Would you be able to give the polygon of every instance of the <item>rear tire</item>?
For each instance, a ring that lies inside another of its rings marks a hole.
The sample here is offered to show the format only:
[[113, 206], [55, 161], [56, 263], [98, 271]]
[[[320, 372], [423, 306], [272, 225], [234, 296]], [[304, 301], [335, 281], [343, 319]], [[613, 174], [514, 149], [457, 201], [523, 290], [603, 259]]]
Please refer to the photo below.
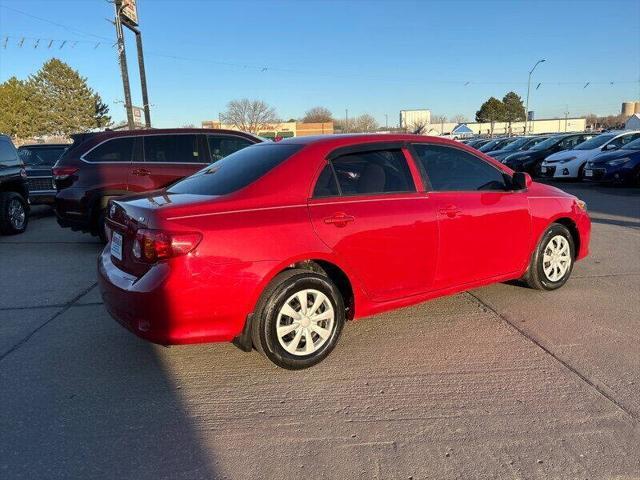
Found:
[[286, 369], [301, 369], [311, 367], [326, 358], [336, 345], [345, 322], [345, 309], [342, 297], [338, 290], [328, 277], [305, 270], [294, 269], [283, 272], [276, 276], [264, 293], [258, 303], [251, 331], [253, 346], [276, 365]]
[[106, 210], [102, 208], [97, 214], [95, 222], [95, 227], [97, 235], [102, 243], [106, 244], [108, 240], [107, 237], [105, 227]]
[[554, 290], [563, 286], [571, 275], [575, 258], [575, 245], [571, 234], [565, 226], [556, 223], [550, 226], [542, 237], [531, 258], [529, 267], [523, 279], [530, 288], [541, 290]]
[[23, 233], [26, 230], [28, 222], [28, 210], [27, 201], [19, 194], [15, 192], [0, 192], [0, 233], [7, 235], [11, 235]]

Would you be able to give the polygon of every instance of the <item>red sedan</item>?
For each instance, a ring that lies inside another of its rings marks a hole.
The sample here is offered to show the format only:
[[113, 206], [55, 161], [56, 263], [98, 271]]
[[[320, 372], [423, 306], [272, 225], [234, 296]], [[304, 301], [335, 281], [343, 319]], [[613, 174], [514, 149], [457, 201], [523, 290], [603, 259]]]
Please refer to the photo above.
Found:
[[309, 367], [325, 358], [335, 346], [345, 322], [487, 284], [521, 278], [532, 288], [551, 290], [561, 287], [569, 278], [575, 261], [587, 256], [591, 225], [584, 202], [554, 187], [532, 182], [527, 173], [517, 173], [466, 145], [444, 139], [410, 135], [357, 135], [292, 138], [276, 143], [263, 143], [240, 150], [164, 190], [111, 201], [107, 221], [111, 239], [98, 260], [100, 286], [106, 307], [116, 320], [140, 337], [162, 344], [232, 341], [246, 351], [254, 347], [279, 366], [292, 369]]

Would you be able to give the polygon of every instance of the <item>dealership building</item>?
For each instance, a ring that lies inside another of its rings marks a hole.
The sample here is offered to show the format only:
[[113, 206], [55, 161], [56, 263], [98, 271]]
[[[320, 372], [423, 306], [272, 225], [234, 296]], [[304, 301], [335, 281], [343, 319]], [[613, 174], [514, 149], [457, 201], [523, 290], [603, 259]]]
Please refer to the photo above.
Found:
[[[527, 122], [527, 134], [533, 134], [575, 132], [585, 131], [587, 124], [586, 118], [582, 117], [573, 117], [571, 118], [541, 119], [531, 120]], [[525, 121], [511, 122], [511, 132], [507, 122], [495, 122], [493, 125], [493, 135], [502, 135], [506, 134], [521, 135], [525, 133]], [[459, 124], [455, 123], [445, 122], [437, 124], [428, 124], [424, 132], [427, 135], [450, 135]], [[472, 132], [472, 134], [491, 134], [491, 123], [470, 122], [465, 124]]]
[[[334, 134], [334, 127], [333, 122], [319, 122], [315, 123], [293, 122], [281, 122], [267, 125], [257, 133], [260, 137], [272, 138], [279, 137], [283, 138], [303, 136], [330, 134]], [[209, 120], [200, 122], [203, 128], [238, 130], [236, 126], [224, 124], [218, 121]]]

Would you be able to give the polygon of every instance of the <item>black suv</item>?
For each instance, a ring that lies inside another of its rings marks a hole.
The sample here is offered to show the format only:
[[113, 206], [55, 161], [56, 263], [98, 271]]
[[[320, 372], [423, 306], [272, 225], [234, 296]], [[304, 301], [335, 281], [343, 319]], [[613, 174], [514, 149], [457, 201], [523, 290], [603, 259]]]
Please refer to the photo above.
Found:
[[25, 165], [28, 177], [29, 195], [30, 205], [45, 204], [53, 205], [56, 193], [56, 188], [53, 180], [52, 167], [70, 145], [68, 144], [33, 144], [31, 145], [23, 145], [18, 148], [18, 155]]
[[10, 137], [0, 134], [0, 234], [16, 234], [24, 232], [27, 226], [29, 210], [27, 176], [23, 163], [19, 158]]

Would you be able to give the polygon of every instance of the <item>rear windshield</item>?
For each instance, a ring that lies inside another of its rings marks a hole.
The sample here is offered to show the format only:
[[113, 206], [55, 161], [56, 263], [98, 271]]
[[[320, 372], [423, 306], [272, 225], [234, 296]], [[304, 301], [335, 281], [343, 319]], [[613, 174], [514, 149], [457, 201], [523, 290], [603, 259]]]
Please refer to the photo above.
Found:
[[53, 166], [64, 152], [67, 147], [49, 147], [45, 148], [41, 147], [20, 147], [18, 150], [18, 154], [26, 166]]
[[236, 191], [252, 183], [301, 149], [304, 145], [265, 143], [242, 149], [210, 165], [191, 176], [179, 181], [168, 189], [168, 193], [182, 193], [202, 195], [225, 195]]

